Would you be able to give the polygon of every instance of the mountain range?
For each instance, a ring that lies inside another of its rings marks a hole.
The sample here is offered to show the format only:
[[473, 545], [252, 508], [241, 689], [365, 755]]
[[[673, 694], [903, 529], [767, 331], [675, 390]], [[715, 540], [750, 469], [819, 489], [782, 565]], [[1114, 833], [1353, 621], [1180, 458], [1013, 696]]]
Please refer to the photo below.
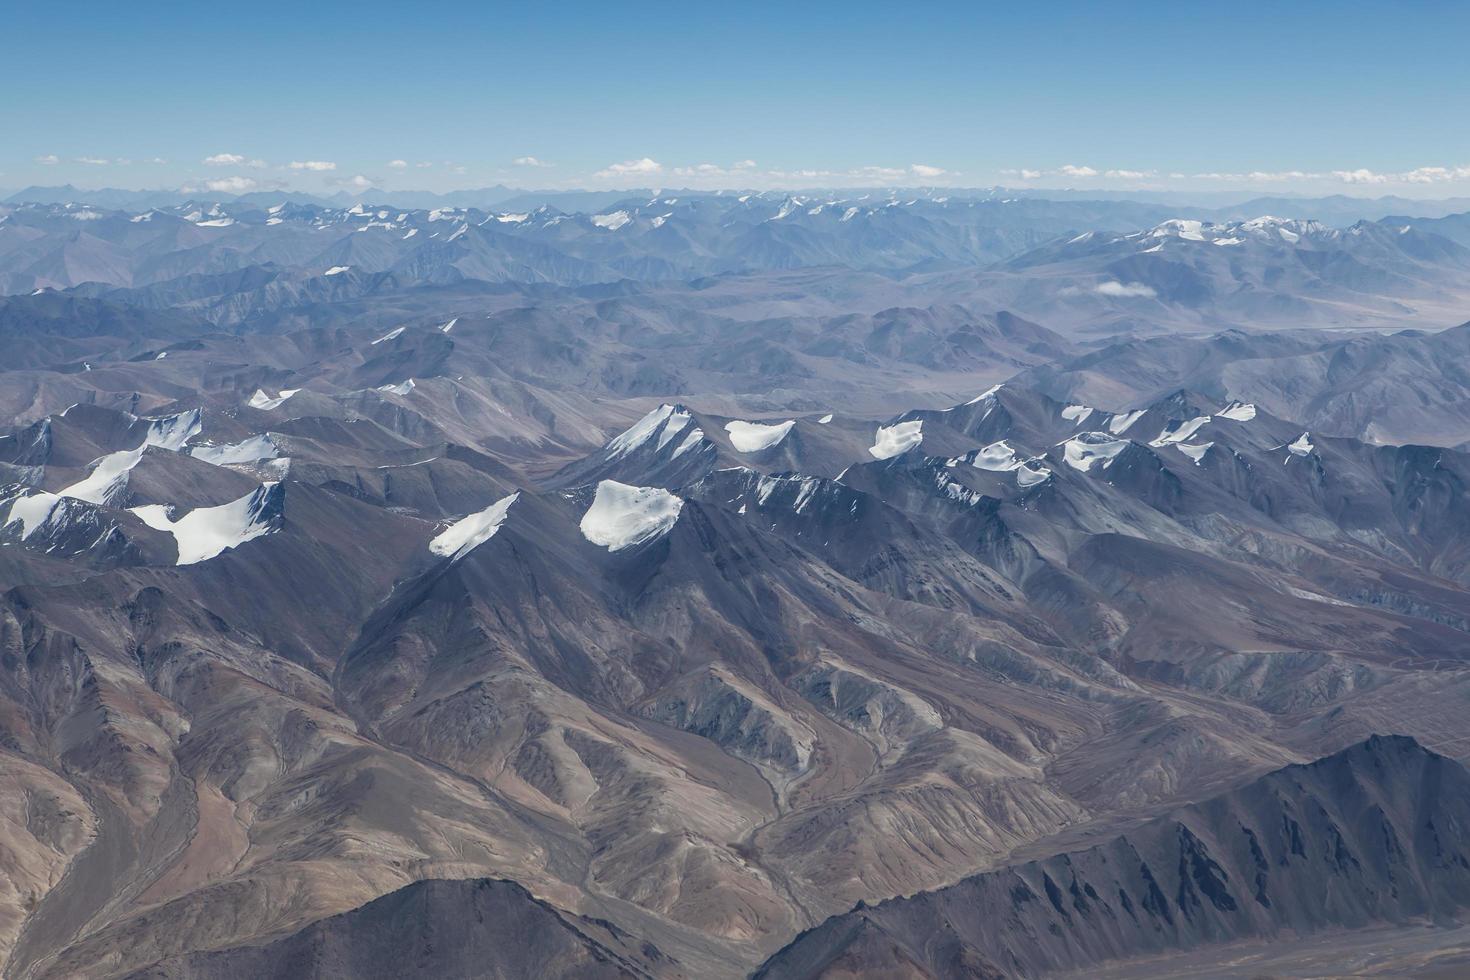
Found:
[[1188, 217], [1151, 202], [656, 193], [580, 210], [375, 207], [258, 200], [149, 205], [19, 204], [0, 214], [0, 624], [0, 969], [5, 977], [237, 978], [249, 976], [982, 977], [1227, 975], [1240, 962], [1295, 975], [1353, 945], [1370, 976], [1454, 968], [1467, 961], [1470, 643], [1470, 381], [1462, 377], [1470, 252], [1431, 220]]
[[1005, 309], [1066, 333], [1093, 338], [1227, 329], [1392, 328], [1408, 321], [1437, 328], [1459, 323], [1470, 282], [1470, 250], [1458, 241], [1457, 218], [1362, 220], [1340, 229], [1306, 219], [1207, 220], [1180, 217], [1158, 205], [1121, 201], [1051, 201], [1035, 198], [954, 198], [930, 193], [906, 199], [893, 195], [663, 195], [603, 201], [599, 210], [567, 211], [545, 204], [519, 211], [448, 206], [421, 211], [389, 204], [328, 207], [286, 199], [191, 202], [133, 212], [72, 203], [0, 206], [0, 291], [16, 295], [56, 289], [136, 307], [188, 313], [227, 329], [260, 332], [349, 309], [344, 303], [420, 302], [428, 287], [501, 292], [602, 289], [629, 291], [676, 288], [700, 306], [714, 288], [735, 290], [767, 311], [813, 310], [807, 295], [797, 304], [783, 296], [793, 272], [806, 272], [836, 313], [955, 304], [980, 313]]

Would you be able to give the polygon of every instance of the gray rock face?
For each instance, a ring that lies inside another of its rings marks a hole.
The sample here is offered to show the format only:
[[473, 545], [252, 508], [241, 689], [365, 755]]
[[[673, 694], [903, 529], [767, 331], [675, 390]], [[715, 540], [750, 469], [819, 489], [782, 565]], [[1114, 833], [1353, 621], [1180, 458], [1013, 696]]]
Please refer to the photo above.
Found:
[[308, 980], [418, 978], [492, 978], [510, 980], [534, 975], [601, 980], [638, 980], [667, 965], [664, 957], [651, 945], [640, 943], [606, 923], [581, 920], [537, 900], [513, 882], [483, 879], [459, 881], [432, 880], [412, 884], [348, 913], [325, 919], [291, 936], [261, 945], [195, 954], [132, 974], [132, 980], [244, 980], [267, 977], [288, 977]]
[[855, 910], [809, 930], [756, 971], [760, 979], [872, 975], [895, 969], [904, 976], [947, 977], [978, 975], [1033, 977], [1216, 943], [1268, 942], [1279, 935], [1305, 936], [1323, 930], [1354, 930], [1374, 924], [1451, 921], [1470, 904], [1470, 772], [1405, 738], [1375, 738], [1315, 763], [1282, 769], [1233, 792], [1187, 807], [1088, 849], [979, 875], [942, 890]]

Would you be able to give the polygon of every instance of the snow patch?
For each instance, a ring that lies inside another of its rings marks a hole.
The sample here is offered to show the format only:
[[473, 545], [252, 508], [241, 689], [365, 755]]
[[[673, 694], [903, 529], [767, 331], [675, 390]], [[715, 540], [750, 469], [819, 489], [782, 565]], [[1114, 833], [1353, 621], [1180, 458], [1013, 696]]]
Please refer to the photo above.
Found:
[[1089, 472], [1096, 463], [1102, 462], [1104, 468], [1110, 465], [1113, 459], [1130, 444], [1127, 440], [1115, 439], [1102, 432], [1086, 432], [1064, 442], [1064, 461], [1070, 466], [1082, 472]]
[[27, 489], [22, 491], [23, 495], [12, 498], [3, 526], [18, 522], [21, 524], [21, 538], [26, 539], [36, 530], [48, 521], [61, 498], [56, 494], [43, 491], [31, 491]]
[[1201, 465], [1203, 459], [1206, 454], [1214, 444], [1213, 442], [1207, 442], [1202, 444], [1192, 445], [1181, 443], [1176, 444], [1176, 448], [1194, 461], [1195, 465]]
[[[689, 433], [672, 454], [672, 458], [677, 458], [700, 444], [704, 440], [705, 435], [702, 429], [696, 426]], [[666, 441], [661, 436], [660, 447]]]
[[396, 384], [388, 384], [380, 386], [378, 390], [394, 394], [401, 396], [405, 396], [415, 389], [417, 383], [411, 378]]
[[753, 453], [772, 448], [782, 442], [795, 423], [795, 419], [779, 423], [760, 423], [734, 420], [727, 423], [725, 427], [734, 448], [740, 453]]
[[615, 231], [627, 224], [632, 220], [628, 212], [620, 210], [612, 213], [592, 216], [591, 221], [595, 226], [609, 230]]
[[189, 455], [215, 465], [245, 464], [277, 458], [280, 454], [279, 448], [268, 432], [232, 444], [196, 446], [189, 449]]
[[876, 459], [887, 459], [911, 450], [922, 442], [922, 420], [913, 420], [880, 427], [876, 431], [874, 445], [867, 451]]
[[1021, 488], [1028, 488], [1044, 482], [1051, 477], [1051, 471], [1043, 467], [1034, 467], [1029, 463], [1019, 466], [1015, 471], [1018, 484]]
[[1172, 219], [1162, 223], [1153, 230], [1152, 237], [1161, 237], [1170, 236], [1192, 241], [1204, 241], [1203, 224], [1200, 220], [1186, 219]]
[[1141, 409], [1116, 415], [1108, 422], [1108, 430], [1114, 435], [1121, 435], [1145, 414], [1146, 410]]
[[1232, 401], [1227, 407], [1218, 413], [1219, 417], [1236, 421], [1250, 421], [1256, 417], [1257, 410], [1255, 404]]
[[1023, 465], [1006, 441], [1002, 440], [991, 444], [978, 451], [972, 461], [974, 467], [990, 471], [1009, 471]]
[[1207, 415], [1198, 417], [1182, 422], [1172, 422], [1168, 424], [1158, 437], [1150, 442], [1150, 446], [1159, 447], [1185, 442], [1195, 434], [1202, 426], [1210, 421], [1211, 417]]
[[148, 505], [132, 508], [132, 512], [151, 528], [171, 533], [176, 540], [178, 551], [178, 565], [194, 564], [217, 556], [223, 552], [271, 531], [269, 520], [264, 514], [271, 491], [279, 484], [265, 483], [254, 491], [234, 501], [214, 507], [196, 508], [177, 520], [171, 519], [168, 505]]
[[1050, 471], [1043, 467], [1036, 465], [1034, 460], [1021, 459], [1004, 439], [984, 447], [974, 455], [971, 464], [976, 468], [994, 472], [1015, 472], [1018, 486], [1025, 488], [1044, 482], [1051, 476]]
[[520, 496], [517, 491], [492, 504], [483, 510], [456, 521], [430, 541], [429, 549], [434, 554], [458, 559], [494, 536], [503, 524], [511, 507]]
[[632, 486], [604, 479], [598, 484], [592, 504], [584, 514], [580, 523], [582, 534], [588, 541], [614, 552], [633, 547], [661, 536], [669, 531], [677, 521], [684, 502], [681, 498], [661, 488]]
[[282, 389], [277, 397], [273, 398], [265, 390], [257, 388], [248, 401], [249, 406], [257, 409], [269, 411], [278, 407], [302, 389]]
[[1062, 418], [1072, 421], [1074, 425], [1079, 426], [1088, 420], [1095, 410], [1088, 406], [1079, 404], [1068, 406], [1061, 411]]

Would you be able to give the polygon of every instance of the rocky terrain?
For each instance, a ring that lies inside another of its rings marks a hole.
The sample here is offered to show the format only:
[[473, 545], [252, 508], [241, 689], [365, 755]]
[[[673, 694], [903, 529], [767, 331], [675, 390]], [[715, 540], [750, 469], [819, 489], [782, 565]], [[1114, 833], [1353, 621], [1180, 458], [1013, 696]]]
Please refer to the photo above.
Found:
[[[1466, 905], [1470, 672], [1470, 457], [1459, 277], [1470, 252], [1431, 231], [1270, 219], [1170, 219], [1152, 207], [921, 199], [859, 203], [709, 195], [551, 213], [217, 202], [127, 213], [92, 205], [7, 205], [0, 237], [0, 475], [0, 969], [6, 977], [484, 976], [703, 977], [1076, 975], [1230, 956], [1312, 956], [1312, 943], [1355, 929], [1385, 968], [1453, 942]], [[1112, 281], [1141, 289], [1066, 292]]]
[[911, 899], [897, 899], [831, 919], [776, 955], [756, 975], [763, 978], [833, 976], [862, 972], [919, 977], [1051, 975], [1175, 949], [1336, 930], [1359, 930], [1375, 923], [1453, 920], [1470, 902], [1470, 860], [1462, 834], [1470, 795], [1470, 776], [1463, 767], [1426, 751], [1411, 739], [1375, 738], [1309, 765], [1287, 767], [1236, 790], [1187, 807], [1088, 849], [993, 871]]

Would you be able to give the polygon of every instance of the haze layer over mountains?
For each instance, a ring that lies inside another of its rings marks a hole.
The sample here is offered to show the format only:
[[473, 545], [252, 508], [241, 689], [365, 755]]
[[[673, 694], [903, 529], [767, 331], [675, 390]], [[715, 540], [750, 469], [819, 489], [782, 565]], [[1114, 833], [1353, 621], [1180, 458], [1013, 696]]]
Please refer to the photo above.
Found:
[[1228, 975], [1235, 963], [1302, 975], [1352, 933], [1364, 972], [1396, 976], [1469, 964], [1470, 760], [1470, 238], [1465, 215], [1409, 202], [1271, 201], [1270, 211], [963, 192], [652, 193], [459, 201], [69, 198], [33, 191], [0, 206], [0, 967], [6, 977], [232, 978], [265, 976], [982, 977]]

